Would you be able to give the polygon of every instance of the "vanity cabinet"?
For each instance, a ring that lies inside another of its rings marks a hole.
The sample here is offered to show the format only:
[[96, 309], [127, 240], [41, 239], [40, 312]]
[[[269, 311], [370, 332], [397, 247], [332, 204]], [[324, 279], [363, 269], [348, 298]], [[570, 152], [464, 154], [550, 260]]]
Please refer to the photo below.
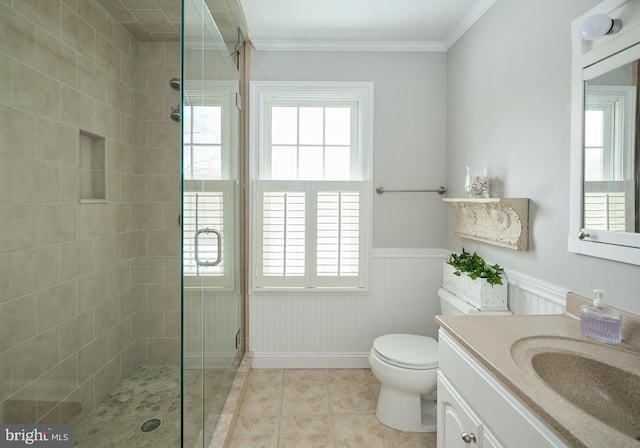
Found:
[[438, 381], [438, 426], [437, 430], [438, 448], [463, 448], [470, 447], [493, 448], [501, 448], [501, 446], [468, 405], [443, 374], [439, 374]]
[[437, 444], [438, 448], [490, 448], [513, 447], [523, 448], [570, 447], [547, 424], [519, 399], [515, 396], [451, 336], [445, 331], [441, 329], [439, 333], [439, 352]]

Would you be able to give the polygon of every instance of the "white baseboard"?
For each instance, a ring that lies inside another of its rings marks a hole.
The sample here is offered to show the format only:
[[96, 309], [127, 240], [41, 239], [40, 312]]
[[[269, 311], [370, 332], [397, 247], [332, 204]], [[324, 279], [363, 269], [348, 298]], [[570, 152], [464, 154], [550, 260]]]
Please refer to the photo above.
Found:
[[252, 369], [314, 369], [331, 368], [335, 369], [346, 368], [369, 368], [368, 353], [254, 353], [252, 361]]

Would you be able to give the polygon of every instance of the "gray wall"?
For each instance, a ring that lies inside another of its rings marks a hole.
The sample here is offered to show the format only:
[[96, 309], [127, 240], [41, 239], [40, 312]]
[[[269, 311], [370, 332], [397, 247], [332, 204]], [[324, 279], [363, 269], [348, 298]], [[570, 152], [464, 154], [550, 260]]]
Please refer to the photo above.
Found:
[[447, 148], [446, 152], [447, 182], [451, 196], [464, 196], [464, 169], [467, 164], [488, 164], [493, 178], [498, 178], [491, 195], [530, 198], [530, 251], [517, 252], [456, 238], [452, 231], [455, 218], [452, 212], [447, 212], [447, 248], [458, 251], [463, 246], [469, 250], [476, 250], [487, 259], [511, 269], [590, 297], [594, 288], [604, 288], [610, 304], [640, 314], [640, 267], [569, 253], [567, 249], [567, 239], [569, 232], [569, 176], [571, 49], [570, 22], [599, 2], [593, 0], [554, 1], [498, 0], [472, 28], [447, 52]]
[[[374, 134], [373, 181], [374, 187], [381, 185], [389, 189], [407, 188], [411, 189], [430, 188], [444, 184], [444, 162], [446, 58], [445, 53], [330, 52], [252, 51], [251, 79], [257, 81], [374, 81]], [[444, 208], [439, 195], [422, 193], [377, 195], [373, 192], [373, 248], [441, 248], [444, 243]]]

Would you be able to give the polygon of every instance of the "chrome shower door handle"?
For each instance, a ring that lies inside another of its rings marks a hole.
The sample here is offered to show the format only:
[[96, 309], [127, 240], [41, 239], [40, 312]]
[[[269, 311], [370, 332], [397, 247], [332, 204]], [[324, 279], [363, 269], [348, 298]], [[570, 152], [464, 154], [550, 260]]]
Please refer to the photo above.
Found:
[[[194, 255], [197, 266], [211, 267], [216, 266], [221, 262], [222, 253], [222, 249], [221, 236], [220, 232], [214, 229], [209, 228], [205, 228], [196, 231], [194, 239]], [[215, 261], [202, 261], [199, 259], [198, 246], [198, 237], [203, 233], [207, 234], [214, 233], [217, 237], [217, 257]]]

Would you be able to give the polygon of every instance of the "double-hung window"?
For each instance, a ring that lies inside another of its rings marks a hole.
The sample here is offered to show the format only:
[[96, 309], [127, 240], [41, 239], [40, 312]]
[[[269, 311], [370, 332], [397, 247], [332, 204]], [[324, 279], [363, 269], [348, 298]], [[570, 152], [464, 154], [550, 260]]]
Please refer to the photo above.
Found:
[[[234, 284], [234, 255], [236, 243], [235, 220], [236, 176], [233, 150], [235, 143], [233, 137], [236, 133], [237, 121], [234, 103], [238, 84], [214, 82], [204, 84], [198, 83], [193, 86], [185, 84], [186, 100], [182, 111], [183, 135], [183, 263], [185, 286], [220, 288], [231, 290]], [[218, 235], [203, 229], [213, 229], [220, 233], [221, 243], [220, 263], [215, 266], [208, 266], [204, 263], [198, 264], [196, 259], [203, 261], [215, 261], [218, 257]]]
[[366, 288], [370, 239], [371, 132], [373, 87], [371, 83], [283, 83], [253, 82], [252, 87], [252, 161], [253, 199], [252, 208], [253, 236], [252, 243], [253, 287], [257, 290], [272, 288], [361, 288]]

